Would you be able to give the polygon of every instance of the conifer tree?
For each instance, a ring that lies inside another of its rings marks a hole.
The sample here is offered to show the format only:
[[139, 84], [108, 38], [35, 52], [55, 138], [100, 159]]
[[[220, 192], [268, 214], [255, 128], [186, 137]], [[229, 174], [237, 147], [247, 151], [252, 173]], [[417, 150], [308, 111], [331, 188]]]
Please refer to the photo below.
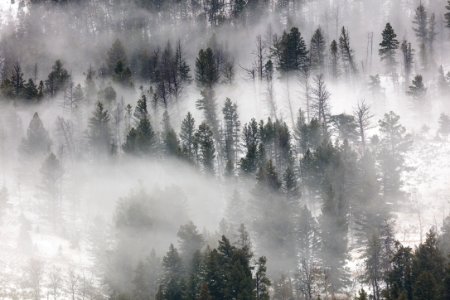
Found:
[[189, 161], [193, 162], [196, 156], [195, 149], [195, 120], [189, 111], [186, 116], [183, 120], [181, 125], [180, 136], [182, 151], [184, 156]]
[[108, 111], [104, 109], [102, 102], [97, 102], [96, 108], [89, 120], [89, 142], [94, 152], [98, 157], [102, 154], [108, 153], [111, 147], [111, 132], [109, 123], [110, 119], [110, 115]]
[[213, 133], [216, 140], [220, 140], [219, 137], [219, 127], [217, 115], [217, 106], [216, 102], [215, 93], [213, 89], [208, 88], [201, 91], [202, 98], [196, 101], [196, 106], [198, 109], [203, 111], [205, 121], [209, 126]]
[[447, 11], [444, 15], [444, 17], [446, 21], [446, 27], [450, 28], [450, 0], [449, 0], [446, 6], [445, 7]]
[[412, 70], [414, 59], [414, 51], [411, 46], [411, 43], [408, 43], [405, 39], [402, 43], [401, 47], [403, 62], [404, 74], [405, 78], [405, 82], [409, 82], [410, 77]]
[[385, 61], [387, 69], [391, 72], [395, 71], [396, 59], [396, 51], [399, 47], [399, 41], [397, 40], [397, 36], [389, 22], [387, 23], [385, 28], [382, 33], [382, 41], [380, 44], [379, 54], [382, 61]]
[[163, 268], [163, 276], [161, 282], [160, 290], [158, 293], [162, 297], [159, 299], [170, 300], [176, 300], [183, 299], [185, 283], [183, 278], [184, 270], [182, 263], [182, 261], [176, 248], [171, 244], [167, 253], [164, 257], [162, 262]]
[[412, 85], [409, 86], [409, 91], [408, 89], [407, 94], [411, 96], [414, 100], [419, 101], [423, 100], [426, 94], [427, 89], [426, 89], [424, 84], [423, 81], [423, 77], [420, 75], [416, 75], [414, 79], [412, 81]]
[[259, 151], [258, 153], [259, 141], [258, 125], [255, 119], [252, 119], [250, 123], [245, 125], [243, 131], [244, 145], [246, 149], [245, 156], [240, 160], [241, 169], [244, 173], [249, 174], [256, 172], [258, 165]]
[[70, 79], [70, 76], [67, 70], [63, 67], [63, 63], [59, 60], [58, 59], [52, 67], [52, 71], [49, 74], [47, 79], [45, 82], [46, 88], [46, 92], [52, 97], [54, 97], [57, 93], [65, 88]]
[[340, 55], [347, 73], [352, 74], [353, 74], [357, 73], [357, 69], [354, 60], [353, 50], [350, 45], [350, 39], [348, 31], [343, 27], [342, 26], [341, 34], [339, 40], [339, 47]]
[[163, 141], [165, 149], [165, 153], [171, 156], [178, 156], [180, 152], [180, 147], [178, 138], [176, 133], [172, 127], [170, 123], [170, 121], [169, 116], [167, 111], [165, 111], [163, 115], [163, 131], [162, 133], [163, 137]]
[[400, 188], [402, 184], [400, 175], [404, 168], [404, 154], [410, 147], [412, 142], [410, 136], [406, 134], [406, 130], [400, 123], [400, 117], [391, 111], [384, 116], [383, 120], [379, 120], [379, 124], [381, 135], [380, 148], [379, 156], [382, 173], [382, 179], [383, 193], [385, 198], [388, 198], [392, 196], [397, 196], [400, 192]]
[[266, 265], [267, 259], [263, 256], [258, 259], [256, 266], [255, 280], [255, 284], [256, 300], [269, 300], [270, 298], [269, 294], [269, 290], [271, 283], [269, 279], [266, 274], [267, 270]]
[[334, 40], [333, 40], [330, 46], [330, 70], [331, 76], [335, 79], [337, 79], [339, 75], [339, 56], [338, 45], [336, 41]]
[[311, 39], [310, 50], [309, 50], [311, 65], [312, 70], [316, 70], [320, 73], [324, 73], [325, 60], [325, 56], [326, 44], [322, 31], [323, 30], [319, 27], [314, 33]]
[[20, 147], [21, 152], [28, 155], [32, 155], [36, 156], [45, 155], [49, 152], [52, 143], [48, 132], [45, 128], [37, 112], [34, 114], [32, 119], [27, 130], [26, 138], [22, 140]]
[[196, 60], [195, 67], [195, 78], [198, 86], [205, 88], [211, 88], [217, 83], [219, 79], [218, 66], [217, 66], [213, 51], [210, 47], [205, 50], [201, 49]]
[[423, 68], [427, 68], [427, 53], [426, 48], [428, 40], [428, 22], [427, 11], [421, 2], [417, 8], [416, 7], [413, 23], [414, 24], [413, 29], [417, 38], [420, 49], [420, 56], [422, 60], [422, 64]]
[[213, 173], [214, 169], [215, 149], [213, 137], [213, 133], [208, 125], [204, 121], [199, 127], [197, 132], [195, 134], [195, 138], [197, 145], [198, 143], [200, 160], [205, 171]]
[[278, 67], [282, 73], [287, 73], [295, 71], [300, 71], [305, 72], [309, 68], [308, 51], [305, 44], [304, 40], [299, 31], [297, 27], [292, 27], [289, 33], [284, 32], [280, 40], [276, 43], [275, 48], [275, 54], [278, 59]]
[[224, 128], [223, 132], [224, 140], [224, 147], [225, 159], [227, 163], [229, 174], [235, 169], [235, 164], [237, 160], [238, 154], [239, 141], [240, 123], [237, 110], [237, 104], [231, 102], [231, 99], [227, 98], [224, 105], [222, 111], [224, 119]]

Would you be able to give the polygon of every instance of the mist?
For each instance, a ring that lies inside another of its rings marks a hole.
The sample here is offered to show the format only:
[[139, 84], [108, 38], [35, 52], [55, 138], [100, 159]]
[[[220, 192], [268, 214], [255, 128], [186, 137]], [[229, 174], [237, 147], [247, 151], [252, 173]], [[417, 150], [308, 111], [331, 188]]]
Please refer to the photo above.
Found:
[[[449, 199], [450, 151], [450, 4], [445, 1], [382, 0], [202, 0], [163, 1], [159, 0], [6, 0], [0, 4], [0, 238], [0, 299], [447, 299], [450, 294], [450, 203]], [[399, 272], [410, 272], [407, 283], [396, 277]]]

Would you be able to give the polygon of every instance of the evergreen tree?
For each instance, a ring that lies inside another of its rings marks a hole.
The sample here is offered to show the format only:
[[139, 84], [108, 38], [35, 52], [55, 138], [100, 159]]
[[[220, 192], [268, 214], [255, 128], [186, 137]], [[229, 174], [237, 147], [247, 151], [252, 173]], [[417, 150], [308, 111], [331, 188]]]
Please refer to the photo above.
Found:
[[339, 56], [338, 45], [336, 41], [334, 40], [333, 40], [330, 46], [330, 70], [331, 76], [335, 79], [337, 79], [339, 75]]
[[159, 299], [170, 300], [176, 300], [183, 299], [184, 294], [185, 282], [183, 276], [185, 270], [184, 270], [181, 258], [176, 248], [171, 244], [167, 253], [164, 257], [162, 262], [163, 268], [163, 275], [160, 288], [161, 298]]
[[205, 171], [213, 173], [214, 171], [215, 148], [214, 146], [213, 133], [208, 125], [204, 122], [199, 126], [198, 130], [195, 134], [195, 140], [199, 147], [199, 154], [200, 160]]
[[193, 265], [194, 261], [194, 255], [200, 251], [203, 247], [205, 243], [203, 236], [199, 233], [196, 226], [191, 222], [181, 226], [180, 227], [177, 233], [180, 251], [180, 256], [185, 265], [190, 272], [195, 266]]
[[379, 54], [382, 61], [384, 60], [386, 64], [387, 69], [391, 72], [395, 71], [396, 60], [395, 55], [396, 57], [396, 51], [399, 47], [399, 41], [397, 40], [397, 36], [389, 22], [387, 23], [385, 28], [382, 33], [382, 41], [380, 44]]
[[155, 154], [155, 134], [149, 119], [147, 117], [140, 119], [136, 128], [131, 128], [126, 138], [126, 142], [123, 146], [124, 151], [131, 154], [142, 155], [150, 155]]
[[299, 31], [297, 27], [292, 27], [289, 33], [284, 32], [280, 40], [276, 43], [275, 48], [275, 54], [278, 59], [278, 67], [282, 73], [288, 73], [294, 71], [300, 71], [305, 72], [309, 68], [308, 51], [305, 44], [304, 40]]
[[238, 155], [240, 124], [237, 109], [237, 104], [231, 102], [230, 98], [227, 98], [224, 105], [222, 111], [224, 118], [224, 128], [223, 132], [224, 140], [224, 148], [225, 158], [230, 175], [235, 168], [235, 163], [237, 160]]
[[446, 27], [450, 28], [450, 0], [448, 0], [448, 4], [445, 7], [447, 11], [444, 15], [446, 22]]
[[414, 59], [414, 51], [411, 46], [411, 43], [408, 43], [405, 39], [402, 43], [401, 48], [403, 60], [404, 74], [405, 78], [405, 82], [409, 82], [409, 80], [411, 73], [413, 65]]
[[[116, 39], [109, 50], [108, 49], [106, 61], [107, 72], [112, 75], [112, 74], [116, 73], [115, 70], [118, 67], [119, 63], [123, 66], [126, 66], [128, 62], [127, 57], [124, 46], [123, 45], [119, 39]], [[90, 76], [89, 72], [88, 70], [88, 75]]]
[[53, 153], [51, 152], [42, 165], [40, 171], [42, 176], [41, 187], [42, 191], [47, 199], [48, 203], [48, 215], [53, 225], [56, 225], [57, 220], [61, 217], [61, 191], [62, 177], [64, 173], [63, 169], [60, 162]]
[[414, 79], [412, 81], [412, 85], [409, 86], [409, 91], [408, 89], [407, 94], [411, 96], [414, 100], [418, 101], [422, 101], [424, 98], [426, 94], [427, 89], [425, 87], [423, 81], [423, 77], [420, 75], [416, 75]]
[[168, 114], [166, 110], [163, 115], [163, 133], [162, 131], [163, 138], [162, 138], [165, 149], [165, 153], [172, 156], [177, 156], [180, 152], [180, 147], [176, 132], [175, 132], [170, 123], [169, 115]]
[[215, 94], [214, 90], [208, 88], [201, 91], [202, 98], [196, 101], [196, 106], [198, 109], [203, 111], [205, 121], [209, 126], [213, 133], [216, 140], [220, 140], [219, 137], [219, 127], [217, 115], [217, 106], [216, 101]]
[[346, 72], [349, 73], [353, 74], [357, 72], [357, 70], [356, 65], [354, 61], [353, 50], [350, 45], [350, 39], [348, 31], [343, 27], [342, 26], [341, 35], [339, 39], [339, 47], [340, 55], [344, 65]]
[[269, 294], [269, 290], [271, 283], [269, 279], [266, 274], [267, 270], [266, 265], [267, 259], [263, 256], [258, 259], [256, 266], [255, 280], [255, 284], [256, 300], [269, 300], [270, 298]]
[[244, 145], [246, 149], [245, 156], [241, 159], [240, 163], [241, 169], [244, 173], [249, 174], [256, 172], [258, 165], [259, 152], [258, 150], [259, 144], [259, 140], [258, 125], [255, 119], [252, 119], [249, 124], [244, 125], [243, 133]]
[[70, 76], [68, 72], [63, 66], [62, 62], [58, 59], [52, 67], [52, 71], [49, 74], [47, 79], [45, 82], [46, 88], [46, 92], [52, 97], [54, 97], [57, 93], [65, 88], [70, 79]]
[[319, 27], [314, 33], [311, 39], [310, 49], [309, 54], [310, 52], [311, 69], [316, 70], [320, 73], [324, 73], [325, 60], [325, 56], [326, 44], [322, 31], [323, 30]]
[[35, 112], [32, 119], [27, 130], [26, 138], [22, 140], [20, 147], [21, 152], [27, 155], [39, 156], [48, 154], [52, 143], [48, 132], [45, 128], [37, 112]]
[[147, 102], [147, 98], [145, 94], [142, 94], [136, 105], [135, 110], [133, 116], [139, 121], [143, 119], [148, 118], [149, 112], [148, 114]]
[[110, 119], [110, 115], [108, 111], [104, 109], [102, 102], [97, 102], [96, 108], [89, 120], [89, 141], [94, 153], [98, 156], [102, 154], [109, 153], [111, 146], [111, 132], [109, 123]]
[[384, 197], [386, 198], [399, 195], [402, 183], [401, 180], [401, 173], [404, 169], [404, 154], [410, 147], [412, 142], [410, 136], [406, 134], [406, 129], [399, 123], [400, 117], [391, 111], [391, 113], [385, 114], [384, 119], [379, 121], [381, 136], [379, 157], [380, 161], [382, 176], [382, 182]]
[[413, 23], [414, 24], [413, 29], [417, 38], [420, 49], [420, 56], [422, 59], [422, 64], [424, 68], [427, 68], [427, 56], [426, 47], [428, 39], [428, 21], [427, 12], [423, 4], [422, 3], [416, 8]]
[[196, 60], [195, 67], [196, 67], [195, 72], [195, 78], [198, 86], [201, 87], [211, 88], [218, 82], [219, 78], [218, 67], [213, 52], [212, 48], [208, 48], [205, 50], [201, 49]]
[[183, 154], [189, 161], [193, 162], [196, 156], [195, 149], [195, 120], [189, 111], [186, 116], [183, 120], [181, 125], [180, 136], [182, 150]]

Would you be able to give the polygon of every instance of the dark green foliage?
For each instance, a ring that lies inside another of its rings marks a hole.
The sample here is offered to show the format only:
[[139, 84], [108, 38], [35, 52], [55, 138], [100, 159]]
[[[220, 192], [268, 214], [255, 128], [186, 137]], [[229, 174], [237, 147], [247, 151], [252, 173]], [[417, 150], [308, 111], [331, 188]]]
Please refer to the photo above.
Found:
[[204, 122], [199, 125], [198, 131], [195, 134], [195, 140], [198, 145], [199, 153], [199, 159], [205, 171], [213, 173], [215, 168], [214, 169], [215, 149], [213, 137], [213, 133], [208, 125]]
[[338, 133], [338, 138], [342, 141], [348, 140], [350, 142], [356, 142], [358, 136], [357, 129], [357, 124], [354, 116], [343, 113], [344, 114], [335, 115], [331, 116], [330, 120], [333, 125], [333, 126]]
[[205, 50], [201, 49], [196, 60], [195, 67], [195, 78], [197, 83], [199, 87], [205, 87], [210, 88], [214, 86], [218, 82], [219, 78], [218, 67], [213, 52], [212, 48], [208, 48]]
[[240, 123], [237, 110], [237, 104], [231, 102], [230, 98], [227, 98], [224, 105], [222, 111], [224, 118], [224, 127], [223, 131], [224, 147], [224, 158], [227, 163], [227, 170], [228, 174], [232, 174], [238, 157], [240, 132]]
[[356, 73], [357, 71], [356, 65], [354, 61], [353, 49], [351, 48], [350, 43], [350, 39], [348, 31], [343, 27], [342, 26], [341, 34], [339, 40], [339, 46], [340, 54], [346, 73]]
[[260, 139], [258, 131], [258, 125], [255, 119], [252, 119], [250, 123], [244, 125], [243, 133], [243, 137], [245, 149], [245, 156], [240, 160], [241, 170], [246, 174], [250, 174], [256, 172], [258, 166], [259, 156], [260, 152], [258, 150]]
[[255, 284], [256, 300], [268, 300], [270, 299], [269, 294], [269, 290], [271, 283], [266, 273], [267, 271], [266, 265], [267, 259], [263, 256], [258, 259], [256, 266], [255, 280]]
[[411, 43], [409, 43], [405, 40], [404, 40], [401, 45], [402, 56], [403, 60], [403, 65], [404, 71], [405, 81], [408, 82], [412, 71], [412, 67], [414, 60], [414, 51], [412, 48]]
[[387, 198], [399, 196], [402, 184], [400, 175], [404, 168], [404, 154], [410, 147], [412, 143], [411, 137], [406, 133], [406, 129], [399, 123], [400, 117], [391, 111], [391, 113], [385, 114], [384, 119], [379, 121], [381, 135], [380, 146], [378, 156], [380, 163], [382, 178], [382, 186], [384, 197]]
[[178, 156], [180, 153], [180, 147], [178, 138], [176, 133], [172, 127], [170, 123], [169, 115], [168, 114], [166, 110], [163, 115], [163, 126], [162, 139], [164, 147], [164, 152], [169, 156]]
[[195, 120], [189, 111], [184, 119], [183, 119], [180, 132], [180, 136], [182, 151], [181, 149], [183, 155], [188, 161], [193, 162], [196, 157], [196, 152], [195, 129]]
[[326, 43], [323, 34], [322, 29], [319, 27], [314, 33], [311, 39], [310, 50], [309, 49], [311, 68], [313, 70], [315, 70], [321, 73], [323, 72], [325, 65], [325, 59]]
[[446, 27], [450, 28], [450, 1], [448, 1], [448, 3], [445, 7], [447, 11], [444, 16], [446, 21]]
[[131, 128], [126, 138], [126, 142], [123, 146], [123, 149], [126, 153], [138, 155], [150, 155], [155, 154], [155, 134], [149, 119], [146, 117], [140, 120], [136, 128]]
[[292, 27], [289, 33], [284, 32], [280, 40], [276, 42], [275, 49], [275, 54], [278, 60], [278, 67], [282, 73], [287, 73], [297, 71], [301, 71], [305, 72], [309, 68], [308, 51], [305, 44], [304, 40], [299, 31], [297, 27]]
[[424, 100], [425, 95], [427, 90], [423, 82], [423, 77], [420, 75], [416, 75], [412, 82], [412, 85], [409, 86], [409, 91], [408, 89], [407, 94], [411, 96], [414, 100], [419, 101]]
[[217, 115], [217, 106], [216, 102], [215, 93], [213, 89], [207, 88], [203, 90], [202, 89], [201, 94], [202, 98], [196, 101], [196, 106], [198, 109], [203, 111], [205, 121], [208, 125], [212, 131], [216, 140], [220, 140], [219, 137], [219, 127]]
[[339, 75], [339, 58], [338, 45], [336, 41], [334, 39], [330, 45], [330, 69], [331, 75], [335, 80]]
[[385, 28], [382, 33], [382, 41], [380, 44], [379, 54], [382, 60], [386, 61], [386, 65], [389, 71], [394, 70], [396, 63], [395, 54], [396, 56], [396, 51], [399, 47], [399, 41], [397, 40], [397, 36], [394, 31], [390, 23], [387, 23]]
[[386, 280], [388, 284], [387, 288], [384, 292], [385, 297], [388, 299], [404, 299], [413, 300], [413, 281], [412, 268], [413, 256], [411, 248], [402, 246], [401, 244], [397, 243], [396, 246], [396, 251], [391, 261], [391, 269], [387, 275]]
[[20, 146], [20, 150], [23, 154], [30, 155], [37, 157], [48, 154], [52, 143], [49, 136], [48, 132], [45, 128], [37, 112], [36, 114], [35, 112], [27, 130], [26, 138], [23, 139]]
[[159, 299], [172, 300], [176, 300], [183, 299], [183, 295], [185, 287], [185, 281], [183, 276], [184, 272], [184, 269], [181, 258], [178, 252], [171, 243], [169, 250], [164, 258], [162, 263], [163, 267], [163, 274], [159, 293], [163, 296]]
[[53, 97], [59, 92], [63, 90], [66, 86], [70, 79], [70, 76], [68, 72], [63, 66], [62, 62], [58, 59], [52, 67], [52, 70], [49, 74], [47, 79], [45, 82], [46, 89], [46, 93], [51, 97]]
[[102, 102], [97, 102], [96, 109], [89, 120], [89, 139], [92, 149], [96, 155], [103, 155], [110, 152], [111, 145], [111, 131], [109, 121], [110, 123], [110, 115], [108, 111], [104, 109]]

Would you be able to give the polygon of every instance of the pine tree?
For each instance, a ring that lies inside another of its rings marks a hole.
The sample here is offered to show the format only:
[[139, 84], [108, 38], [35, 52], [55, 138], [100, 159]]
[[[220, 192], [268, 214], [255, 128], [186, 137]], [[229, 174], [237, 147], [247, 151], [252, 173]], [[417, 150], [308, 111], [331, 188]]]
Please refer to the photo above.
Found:
[[94, 99], [94, 98], [97, 93], [97, 88], [95, 82], [95, 72], [92, 67], [93, 66], [90, 66], [86, 73], [86, 75], [84, 85], [84, 90], [87, 103], [91, 103]]
[[182, 151], [185, 158], [189, 161], [193, 162], [196, 156], [195, 149], [195, 120], [189, 111], [186, 116], [183, 120], [181, 125], [180, 136]]
[[199, 152], [200, 160], [205, 171], [208, 172], [213, 173], [214, 171], [215, 148], [214, 146], [213, 133], [208, 125], [204, 121], [199, 127], [197, 132], [195, 134], [195, 139], [199, 146]]
[[201, 91], [202, 98], [196, 101], [196, 106], [198, 109], [203, 111], [205, 121], [209, 126], [213, 133], [216, 140], [220, 140], [219, 137], [219, 127], [217, 115], [217, 106], [216, 101], [215, 94], [214, 90], [208, 88]]
[[203, 236], [199, 233], [196, 226], [191, 222], [188, 223], [179, 227], [177, 234], [180, 251], [180, 256], [186, 267], [189, 272], [195, 267], [193, 264], [194, 255], [202, 249], [205, 243]]
[[147, 98], [145, 94], [142, 94], [136, 105], [133, 116], [138, 120], [138, 121], [143, 119], [148, 118], [149, 112], [148, 114], [147, 102]]
[[337, 79], [339, 75], [339, 58], [338, 45], [336, 41], [334, 40], [333, 40], [330, 46], [330, 70], [331, 76], [335, 79]]
[[311, 64], [311, 68], [314, 70], [319, 71], [317, 72], [322, 73], [324, 72], [325, 62], [325, 56], [326, 44], [322, 31], [323, 30], [319, 27], [314, 33], [311, 39], [310, 49], [309, 51]]
[[284, 32], [280, 40], [276, 43], [275, 48], [275, 54], [278, 59], [278, 67], [282, 73], [287, 73], [295, 71], [300, 71], [305, 72], [309, 68], [308, 51], [305, 44], [304, 40], [299, 31], [297, 27], [292, 27], [289, 33]]
[[162, 138], [164, 145], [166, 154], [172, 156], [178, 156], [180, 152], [180, 147], [176, 132], [175, 132], [170, 123], [170, 121], [169, 116], [167, 111], [165, 111], [163, 115], [163, 133], [162, 131], [163, 138]]
[[413, 24], [414, 24], [413, 29], [417, 38], [420, 49], [420, 56], [422, 59], [422, 64], [424, 68], [427, 68], [427, 56], [426, 47], [428, 40], [428, 21], [427, 12], [423, 4], [421, 3], [416, 9], [414, 17]]
[[402, 183], [400, 174], [404, 169], [404, 154], [410, 147], [412, 142], [410, 136], [406, 134], [406, 130], [399, 122], [401, 118], [392, 111], [384, 116], [383, 120], [379, 120], [379, 128], [381, 135], [379, 158], [382, 174], [382, 182], [384, 197], [387, 198], [399, 195]]
[[195, 78], [198, 86], [201, 87], [211, 88], [218, 82], [219, 78], [218, 67], [213, 52], [212, 48], [208, 48], [205, 50], [201, 49], [196, 60], [195, 67], [196, 67], [195, 72]]
[[53, 153], [50, 153], [42, 165], [40, 171], [42, 176], [41, 187], [42, 191], [47, 199], [48, 203], [48, 216], [54, 226], [61, 215], [61, 193], [62, 177], [64, 173], [63, 169], [60, 162]]
[[63, 63], [59, 60], [58, 59], [52, 67], [52, 71], [49, 74], [47, 79], [45, 82], [46, 88], [46, 92], [52, 97], [54, 97], [57, 93], [65, 88], [70, 79], [70, 76], [67, 70], [63, 67]]
[[116, 69], [120, 62], [122, 66], [126, 66], [128, 62], [127, 57], [124, 46], [123, 45], [119, 39], [116, 39], [107, 53], [106, 63], [107, 71], [111, 75], [115, 73], [115, 69]]
[[446, 27], [450, 28], [450, 0], [448, 0], [448, 4], [445, 7], [447, 11], [444, 15], [446, 22]]
[[111, 148], [111, 132], [109, 123], [110, 119], [110, 116], [108, 111], [104, 109], [102, 102], [97, 102], [96, 109], [89, 120], [89, 141], [92, 148], [95, 154], [99, 156], [103, 154], [108, 153]]
[[341, 35], [339, 39], [339, 47], [340, 55], [347, 73], [354, 74], [357, 72], [357, 69], [354, 61], [353, 50], [350, 45], [350, 40], [348, 31], [343, 27], [342, 26]]
[[385, 28], [382, 33], [382, 41], [380, 44], [379, 54], [382, 61], [384, 60], [386, 64], [387, 69], [391, 72], [395, 71], [396, 60], [395, 55], [396, 57], [396, 51], [399, 47], [399, 41], [397, 40], [397, 36], [389, 22], [387, 23]]
[[423, 100], [426, 94], [427, 89], [425, 87], [423, 81], [423, 77], [420, 75], [416, 75], [412, 82], [412, 85], [409, 86], [409, 91], [408, 89], [407, 94], [414, 98], [414, 100], [419, 101]]
[[259, 151], [258, 153], [259, 140], [258, 125], [255, 119], [252, 119], [250, 123], [245, 125], [243, 130], [243, 134], [244, 144], [246, 149], [245, 156], [241, 159], [240, 163], [241, 169], [245, 174], [250, 174], [256, 172], [258, 165]]
[[50, 139], [48, 131], [45, 128], [37, 112], [36, 112], [30, 122], [29, 126], [27, 130], [26, 138], [22, 140], [20, 147], [21, 152], [27, 155], [39, 156], [48, 154], [52, 143]]
[[167, 300], [176, 300], [183, 299], [183, 293], [185, 285], [183, 275], [185, 270], [183, 269], [182, 261], [176, 248], [171, 244], [167, 253], [164, 257], [162, 262], [163, 268], [163, 275], [160, 288], [162, 296], [161, 300], [162, 299]]
[[256, 300], [269, 300], [270, 298], [269, 294], [269, 290], [271, 283], [269, 279], [266, 274], [267, 270], [266, 265], [267, 259], [263, 256], [258, 259], [256, 266], [255, 281], [256, 288], [255, 286], [256, 298]]
[[412, 70], [414, 59], [414, 51], [411, 46], [411, 43], [408, 43], [405, 39], [402, 43], [401, 48], [402, 53], [404, 70], [405, 82], [409, 82], [410, 77]]
[[224, 118], [224, 128], [223, 132], [224, 140], [224, 147], [225, 159], [227, 162], [227, 168], [230, 175], [235, 168], [235, 164], [237, 160], [238, 154], [239, 141], [240, 123], [237, 110], [237, 104], [231, 102], [230, 98], [227, 98], [224, 105], [222, 111]]

